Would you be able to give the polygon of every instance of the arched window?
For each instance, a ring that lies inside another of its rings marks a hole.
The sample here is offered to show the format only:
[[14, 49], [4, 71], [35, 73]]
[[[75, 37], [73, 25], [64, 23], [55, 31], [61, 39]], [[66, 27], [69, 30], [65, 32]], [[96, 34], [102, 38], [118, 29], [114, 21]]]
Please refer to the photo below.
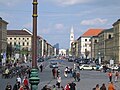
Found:
[[94, 43], [97, 43], [97, 40], [95, 40]]
[[111, 39], [112, 38], [111, 34], [109, 34], [108, 39]]

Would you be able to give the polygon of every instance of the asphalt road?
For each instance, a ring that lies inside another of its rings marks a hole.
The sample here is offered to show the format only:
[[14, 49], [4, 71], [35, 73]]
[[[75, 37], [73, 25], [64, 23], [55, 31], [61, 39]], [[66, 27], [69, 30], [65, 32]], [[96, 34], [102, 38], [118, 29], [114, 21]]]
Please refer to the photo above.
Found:
[[[93, 86], [94, 88], [96, 84], [99, 84], [101, 87], [102, 83], [105, 83], [106, 84], [106, 88], [109, 82], [108, 78], [107, 73], [105, 73], [98, 71], [80, 71], [81, 77], [81, 78], [80, 82], [75, 82], [76, 84], [76, 90], [92, 90]], [[48, 61], [43, 62], [44, 66], [44, 68], [43, 72], [39, 72], [40, 83], [39, 83], [38, 87], [39, 89], [37, 90], [41, 90], [42, 87], [47, 84], [49, 86], [55, 85], [56, 83], [56, 79], [53, 79], [52, 73], [51, 70], [52, 70], [49, 66], [49, 64], [50, 60]], [[61, 72], [60, 71], [60, 75], [62, 79], [61, 85], [64, 87], [67, 83], [74, 81], [74, 79], [70, 77], [65, 78], [63, 74], [64, 70], [66, 66], [73, 67], [74, 62], [73, 64], [73, 62], [68, 62], [64, 60], [57, 60], [59, 63], [59, 68]], [[15, 84], [16, 78], [17, 77], [15, 77], [11, 79], [2, 79], [0, 75], [0, 90], [4, 90], [7, 83], [7, 82], [11, 82], [9, 83], [13, 86]], [[116, 87], [116, 90], [120, 90], [120, 78], [119, 81], [116, 83], [114, 83]], [[40, 65], [40, 63], [37, 64]]]

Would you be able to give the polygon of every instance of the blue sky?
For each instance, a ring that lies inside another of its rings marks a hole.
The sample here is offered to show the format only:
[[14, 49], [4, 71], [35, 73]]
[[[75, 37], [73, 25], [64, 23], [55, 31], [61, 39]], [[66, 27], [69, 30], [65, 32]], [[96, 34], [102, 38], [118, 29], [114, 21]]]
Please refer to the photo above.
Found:
[[[38, 0], [38, 35], [42, 36], [45, 39], [51, 44], [53, 45], [57, 43], [61, 44], [60, 45], [60, 48], [65, 48], [65, 49], [69, 48], [69, 44], [70, 30], [73, 25], [74, 29], [75, 39], [77, 39], [79, 37], [86, 31], [90, 28], [104, 28], [106, 29], [111, 28], [113, 23], [120, 18], [120, 0]], [[32, 8], [33, 8], [32, 4], [33, 0], [0, 0], [0, 17], [1, 17], [9, 23], [8, 25], [8, 29], [11, 30], [21, 29], [26, 28], [32, 31]]]

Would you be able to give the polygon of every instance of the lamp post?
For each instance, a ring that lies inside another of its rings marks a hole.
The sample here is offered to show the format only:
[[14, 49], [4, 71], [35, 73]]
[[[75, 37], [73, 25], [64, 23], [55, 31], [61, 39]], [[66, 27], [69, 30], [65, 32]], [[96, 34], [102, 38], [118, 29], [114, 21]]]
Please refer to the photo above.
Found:
[[33, 0], [33, 4], [32, 2], [33, 6], [33, 16], [32, 14], [33, 20], [33, 31], [32, 44], [32, 68], [30, 76], [29, 81], [31, 85], [31, 90], [38, 90], [39, 79], [38, 76], [37, 62], [36, 59], [37, 61], [37, 15], [38, 17], [37, 12], [37, 4], [38, 4], [37, 0]]

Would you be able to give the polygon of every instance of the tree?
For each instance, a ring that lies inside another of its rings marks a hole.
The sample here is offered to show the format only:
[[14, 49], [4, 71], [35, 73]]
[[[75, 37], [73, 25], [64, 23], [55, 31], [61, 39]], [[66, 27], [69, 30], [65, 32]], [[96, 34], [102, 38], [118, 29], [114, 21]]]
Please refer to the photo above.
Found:
[[85, 52], [86, 60], [87, 58], [90, 53], [87, 49], [85, 49]]

